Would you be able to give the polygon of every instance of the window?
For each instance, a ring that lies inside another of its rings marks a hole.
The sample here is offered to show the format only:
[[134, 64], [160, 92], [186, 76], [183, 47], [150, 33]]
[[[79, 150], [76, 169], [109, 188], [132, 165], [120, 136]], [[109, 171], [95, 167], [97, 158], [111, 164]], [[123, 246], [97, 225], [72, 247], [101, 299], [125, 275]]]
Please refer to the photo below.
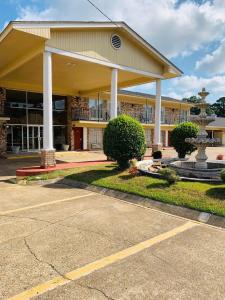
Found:
[[180, 119], [181, 122], [184, 122], [188, 120], [188, 111], [184, 110], [181, 110], [181, 114]]
[[153, 120], [153, 107], [149, 105], [144, 105], [144, 117], [145, 123], [151, 123]]
[[106, 120], [107, 118], [107, 101], [105, 100], [103, 100], [89, 99], [89, 104], [90, 120]]
[[91, 149], [101, 149], [103, 146], [103, 133], [102, 129], [95, 128], [91, 128], [89, 131], [89, 141]]
[[161, 107], [161, 122], [164, 123], [165, 123], [165, 107]]

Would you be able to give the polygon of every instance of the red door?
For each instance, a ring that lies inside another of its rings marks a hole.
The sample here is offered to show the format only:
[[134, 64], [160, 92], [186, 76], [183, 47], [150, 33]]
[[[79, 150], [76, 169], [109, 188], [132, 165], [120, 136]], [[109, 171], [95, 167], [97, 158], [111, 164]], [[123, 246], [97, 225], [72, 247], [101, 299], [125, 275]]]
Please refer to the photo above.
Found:
[[73, 129], [74, 131], [74, 149], [77, 150], [82, 150], [83, 148], [83, 128], [77, 127]]

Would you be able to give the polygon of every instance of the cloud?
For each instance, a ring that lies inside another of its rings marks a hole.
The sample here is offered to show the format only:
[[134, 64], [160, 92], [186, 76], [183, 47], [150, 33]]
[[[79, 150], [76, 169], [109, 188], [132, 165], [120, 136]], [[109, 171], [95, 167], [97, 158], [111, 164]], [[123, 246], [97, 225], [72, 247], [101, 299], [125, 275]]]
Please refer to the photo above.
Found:
[[210, 54], [208, 54], [204, 57], [196, 62], [195, 70], [204, 71], [207, 73], [212, 74], [225, 74], [225, 40], [223, 40], [217, 49]]
[[209, 78], [199, 77], [192, 75], [191, 76], [187, 75], [182, 77], [173, 79], [171, 81], [171, 85], [169, 89], [168, 90], [168, 94], [172, 95], [173, 94], [177, 96], [181, 99], [185, 97], [189, 97], [193, 95], [197, 95], [200, 90], [205, 86], [206, 90], [210, 92], [216, 99], [211, 99], [213, 98], [209, 96], [210, 101], [211, 100], [215, 100], [225, 95], [225, 76], [216, 76]]
[[[124, 20], [135, 30], [149, 41], [150, 43], [169, 57], [175, 57], [179, 55], [188, 55], [199, 49], [208, 43], [219, 40], [224, 37], [225, 21], [225, 0], [208, 0], [204, 1], [200, 4], [193, 0], [189, 0], [181, 2], [177, 0], [116, 0], [112, 1], [98, 0], [94, 0], [94, 3], [100, 7], [109, 17], [115, 20]], [[105, 20], [105, 18], [86, 1], [82, 0], [54, 0], [56, 1], [45, 0], [46, 9], [40, 10], [34, 5], [30, 6], [20, 7], [18, 19], [23, 20]]]

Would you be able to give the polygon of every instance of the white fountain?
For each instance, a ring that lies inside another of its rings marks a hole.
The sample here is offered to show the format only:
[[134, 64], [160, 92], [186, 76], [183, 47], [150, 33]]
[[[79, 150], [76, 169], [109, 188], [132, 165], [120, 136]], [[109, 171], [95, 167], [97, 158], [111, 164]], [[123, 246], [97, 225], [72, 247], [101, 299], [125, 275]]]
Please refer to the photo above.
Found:
[[171, 163], [171, 167], [175, 168], [179, 175], [183, 176], [196, 178], [215, 179], [219, 179], [221, 170], [225, 167], [225, 162], [209, 161], [208, 162], [208, 158], [206, 154], [206, 147], [216, 145], [220, 143], [220, 139], [216, 138], [208, 138], [208, 135], [206, 131], [206, 126], [217, 118], [215, 115], [210, 115], [212, 116], [207, 115], [206, 109], [208, 106], [205, 99], [209, 94], [204, 87], [199, 94], [201, 98], [200, 104], [195, 105], [200, 108], [200, 114], [196, 116], [191, 116], [191, 121], [199, 126], [199, 130], [196, 138], [187, 138], [185, 141], [192, 144], [196, 146], [197, 150], [196, 161], [178, 161]]
[[206, 110], [208, 106], [205, 99], [209, 94], [210, 93], [206, 92], [205, 88], [202, 88], [202, 91], [198, 93], [201, 98], [200, 104], [195, 105], [200, 108], [200, 114], [196, 116], [192, 116], [191, 121], [199, 126], [199, 131], [196, 138], [187, 138], [185, 141], [189, 143], [193, 144], [197, 147], [198, 151], [196, 157], [195, 156], [196, 159], [195, 168], [200, 169], [205, 169], [209, 168], [207, 162], [208, 158], [206, 154], [206, 149], [208, 146], [212, 146], [220, 143], [220, 139], [216, 138], [208, 138], [208, 134], [206, 131], [206, 126], [210, 123], [214, 121], [215, 121], [216, 117], [215, 115], [210, 115], [212, 116], [207, 115]]

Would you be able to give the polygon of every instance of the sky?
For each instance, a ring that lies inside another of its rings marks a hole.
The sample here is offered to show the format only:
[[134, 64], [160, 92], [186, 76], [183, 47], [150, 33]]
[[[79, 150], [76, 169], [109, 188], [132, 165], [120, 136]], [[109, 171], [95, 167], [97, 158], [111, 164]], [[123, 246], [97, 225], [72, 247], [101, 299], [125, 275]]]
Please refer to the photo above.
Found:
[[[107, 0], [91, 0], [112, 19], [116, 21], [124, 21], [138, 33], [182, 70], [184, 74], [182, 77], [163, 81], [162, 88], [163, 95], [174, 97], [180, 99], [197, 94], [204, 86], [210, 93], [208, 101], [212, 103], [219, 98], [225, 95], [225, 0], [115, 0], [111, 1]], [[90, 5], [87, 0], [0, 0], [0, 29], [4, 28], [10, 20], [61, 20], [106, 21], [105, 17]], [[132, 90], [155, 94], [155, 84], [148, 84], [132, 88]]]

